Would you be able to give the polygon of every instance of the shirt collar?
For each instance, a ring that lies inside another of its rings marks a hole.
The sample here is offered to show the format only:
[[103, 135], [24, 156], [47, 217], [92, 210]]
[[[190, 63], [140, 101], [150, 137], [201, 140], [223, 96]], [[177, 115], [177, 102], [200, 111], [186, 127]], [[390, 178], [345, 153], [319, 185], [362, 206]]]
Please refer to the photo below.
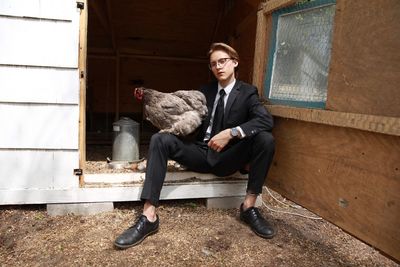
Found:
[[236, 80], [237, 79], [233, 79], [233, 80], [230, 84], [225, 87], [223, 87], [219, 84], [221, 83], [218, 83], [218, 92], [222, 89], [224, 89], [227, 96], [228, 95], [229, 95], [233, 88], [235, 84]]

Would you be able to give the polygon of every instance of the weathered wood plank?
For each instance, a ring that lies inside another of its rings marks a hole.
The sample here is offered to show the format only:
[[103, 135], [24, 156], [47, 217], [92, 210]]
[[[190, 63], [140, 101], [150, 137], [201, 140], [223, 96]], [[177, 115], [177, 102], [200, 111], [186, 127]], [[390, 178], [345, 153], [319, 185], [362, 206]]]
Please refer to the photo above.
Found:
[[350, 113], [330, 111], [326, 110], [298, 108], [285, 106], [273, 105], [266, 105], [267, 109], [271, 112], [271, 114], [278, 117], [287, 118], [335, 126], [352, 128], [367, 131], [391, 135], [400, 136], [400, 118], [396, 117], [390, 117]]
[[297, 0], [270, 0], [266, 2], [263, 8], [263, 10], [264, 14], [268, 14], [271, 13], [276, 10], [293, 4], [299, 1]]
[[400, 77], [400, 1], [394, 0], [371, 1], [368, 5], [362, 0], [354, 0], [352, 1], [337, 1], [337, 5], [335, 17], [332, 48], [332, 52], [328, 82], [328, 97], [326, 105], [327, 109], [344, 112], [394, 117], [400, 117], [400, 95], [399, 91]]
[[[86, 113], [87, 83], [87, 46], [88, 24], [88, 8], [86, 8], [81, 11], [79, 23], [79, 59], [78, 66], [80, 75], [79, 84], [79, 126], [78, 124], [79, 132], [79, 138], [78, 142], [79, 148], [79, 165], [81, 169], [85, 169], [86, 159]], [[83, 184], [83, 176], [81, 175], [79, 179], [81, 187]], [[87, 1], [83, 0], [84, 5], [87, 7]]]
[[78, 70], [74, 69], [61, 69], [53, 68], [6, 66], [0, 66], [0, 102], [8, 102], [41, 103], [51, 103], [74, 104], [79, 104], [79, 89]]
[[2, 125], [0, 143], [0, 148], [17, 148], [22, 149], [26, 148], [33, 149], [78, 149], [78, 130], [79, 110], [78, 105], [53, 105], [0, 103], [0, 125]]
[[[144, 181], [145, 177], [145, 172], [131, 172], [129, 173], [107, 173], [89, 174], [85, 174], [85, 185], [92, 184], [90, 185], [102, 184], [104, 183], [109, 184], [136, 183], [140, 183]], [[200, 173], [188, 171], [180, 171], [178, 172], [167, 172], [165, 179], [165, 182], [169, 182], [173, 181], [177, 182], [191, 179], [195, 179], [201, 181], [213, 180], [222, 178], [208, 173]], [[244, 175], [237, 172], [237, 173], [231, 175], [228, 177], [236, 180], [239, 179], [247, 180], [248, 175]]]
[[256, 33], [255, 48], [253, 62], [253, 72], [252, 83], [258, 88], [260, 95], [264, 95], [264, 79], [265, 75], [267, 58], [269, 44], [266, 39], [270, 36], [271, 24], [271, 20], [270, 16], [267, 17], [261, 9], [257, 14], [257, 26]]
[[288, 198], [304, 206], [362, 240], [376, 247], [395, 258], [400, 259], [400, 225], [400, 138], [396, 136], [386, 135], [352, 129], [305, 122], [277, 117], [274, 133], [276, 140], [277, 151], [269, 175], [268, 183], [272, 188]]

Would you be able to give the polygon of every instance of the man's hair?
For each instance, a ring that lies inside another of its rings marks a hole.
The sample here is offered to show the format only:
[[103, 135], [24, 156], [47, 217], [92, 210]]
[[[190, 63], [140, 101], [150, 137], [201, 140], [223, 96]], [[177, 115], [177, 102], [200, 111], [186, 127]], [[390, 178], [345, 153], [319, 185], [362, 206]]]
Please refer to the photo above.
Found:
[[208, 57], [210, 57], [213, 52], [218, 51], [223, 51], [228, 54], [230, 58], [235, 59], [238, 63], [239, 61], [239, 56], [235, 49], [228, 45], [224, 43], [213, 43], [212, 45], [211, 43], [210, 49], [208, 53]]

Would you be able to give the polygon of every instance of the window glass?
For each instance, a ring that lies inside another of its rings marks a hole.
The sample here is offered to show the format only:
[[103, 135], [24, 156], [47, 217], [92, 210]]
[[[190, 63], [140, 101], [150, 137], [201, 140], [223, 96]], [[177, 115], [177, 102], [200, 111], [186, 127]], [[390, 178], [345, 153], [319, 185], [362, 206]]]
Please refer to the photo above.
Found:
[[274, 43], [271, 54], [273, 59], [268, 78], [268, 93], [270, 100], [284, 100], [284, 104], [305, 106], [312, 107], [324, 107], [327, 96], [327, 85], [332, 39], [333, 22], [335, 10], [335, 5], [330, 3], [319, 6], [314, 6], [302, 9], [301, 5], [294, 8], [279, 11], [274, 14]]

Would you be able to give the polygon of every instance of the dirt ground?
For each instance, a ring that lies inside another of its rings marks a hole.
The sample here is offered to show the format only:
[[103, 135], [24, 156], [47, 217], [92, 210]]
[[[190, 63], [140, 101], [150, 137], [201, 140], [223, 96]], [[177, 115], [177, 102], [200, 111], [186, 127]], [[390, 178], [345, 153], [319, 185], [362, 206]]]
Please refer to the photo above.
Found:
[[[373, 248], [363, 243], [326, 221], [309, 219], [284, 213], [271, 212], [265, 207], [261, 208], [262, 212], [275, 226], [278, 230], [277, 236], [270, 240], [259, 238], [238, 220], [238, 209], [222, 210], [207, 210], [204, 200], [183, 200], [181, 201], [163, 201], [159, 209], [160, 229], [158, 233], [147, 238], [138, 246], [125, 250], [118, 250], [113, 247], [113, 241], [118, 234], [130, 225], [141, 211], [141, 204], [137, 202], [115, 203], [114, 211], [90, 216], [69, 215], [50, 217], [43, 205], [18, 206], [0, 206], [0, 266], [214, 266], [394, 266], [400, 266]], [[295, 210], [278, 204], [268, 195], [263, 195], [266, 204], [273, 208], [288, 211], [293, 211], [310, 216], [316, 216], [301, 207]]]

